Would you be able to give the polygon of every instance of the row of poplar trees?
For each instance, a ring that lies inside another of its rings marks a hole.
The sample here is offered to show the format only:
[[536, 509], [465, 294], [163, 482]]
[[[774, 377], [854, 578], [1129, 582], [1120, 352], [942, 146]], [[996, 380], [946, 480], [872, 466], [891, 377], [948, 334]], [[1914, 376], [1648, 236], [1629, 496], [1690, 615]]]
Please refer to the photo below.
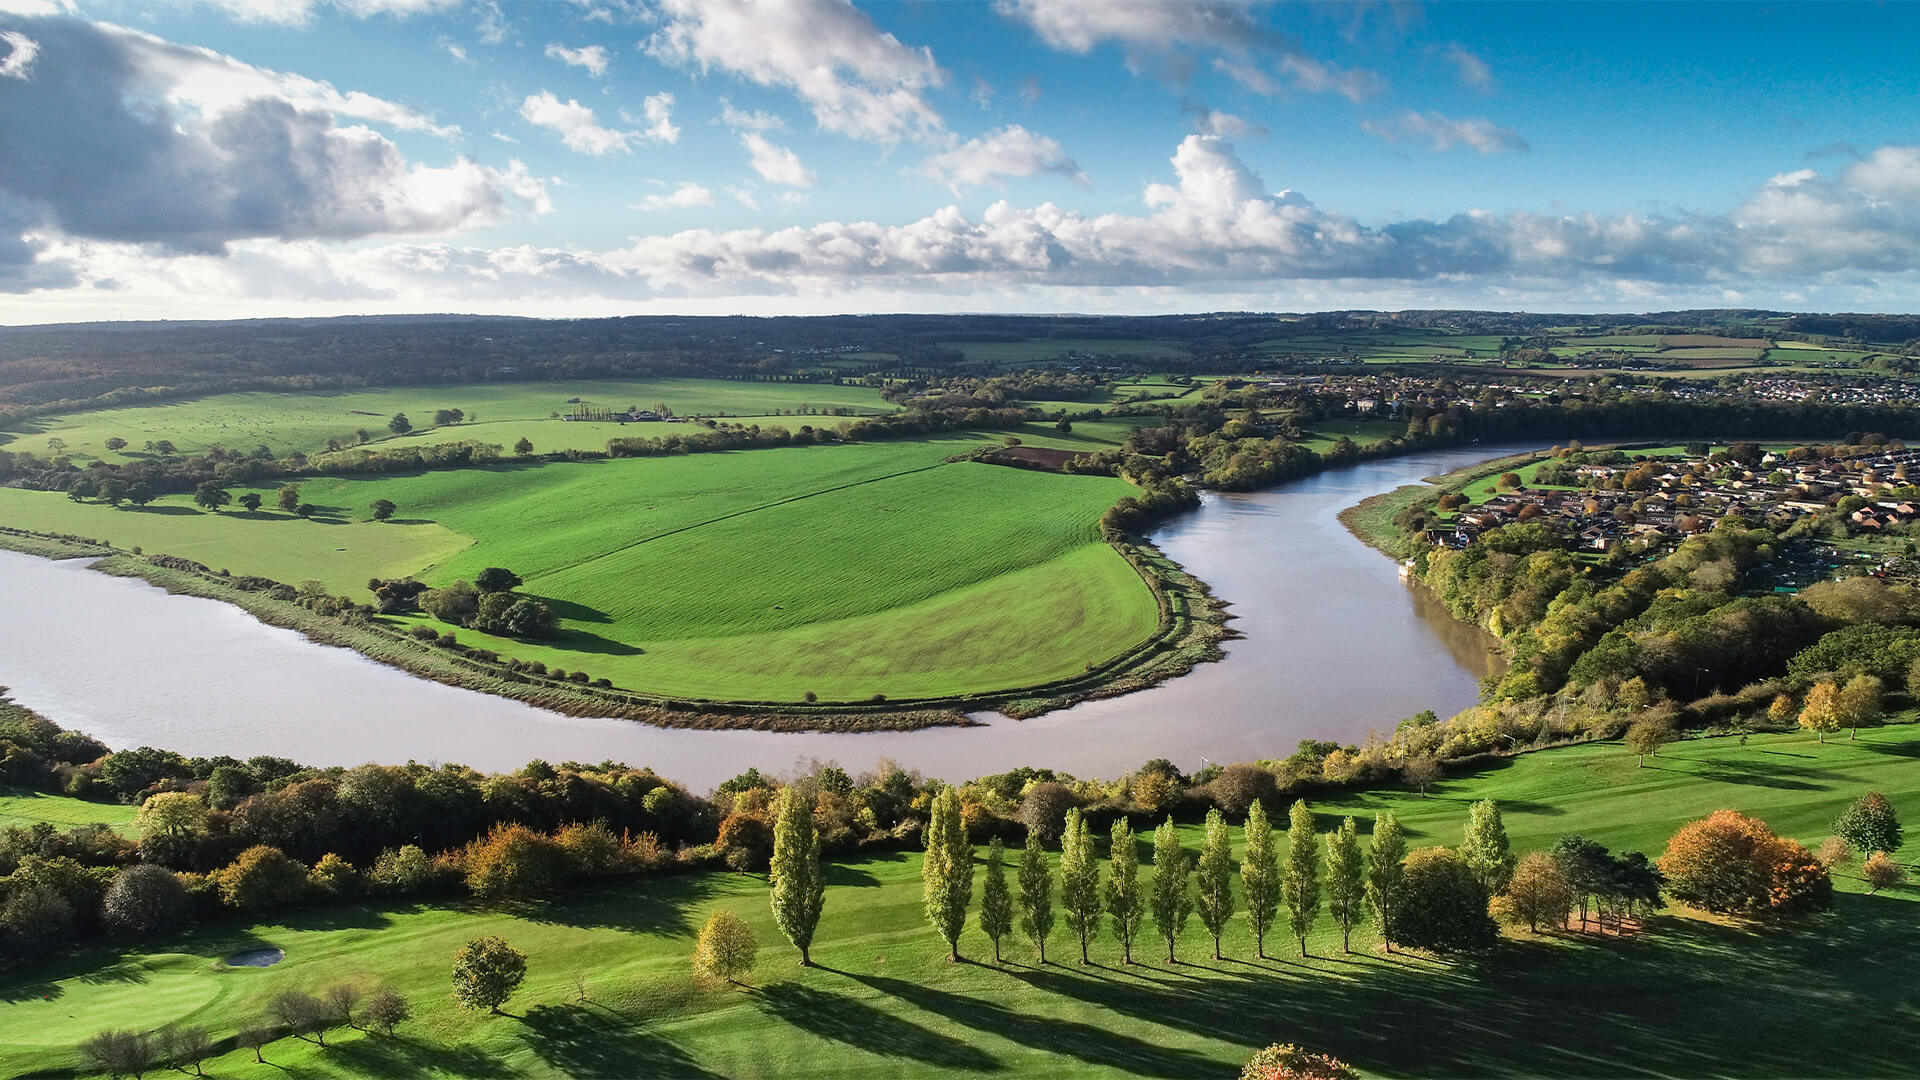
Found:
[[[1231, 829], [1217, 808], [1206, 815], [1203, 846], [1196, 861], [1183, 847], [1170, 817], [1153, 831], [1153, 879], [1143, 887], [1134, 830], [1125, 816], [1114, 820], [1104, 882], [1091, 828], [1078, 809], [1067, 812], [1057, 878], [1036, 831], [1029, 829], [1018, 869], [1018, 902], [1009, 887], [1004, 847], [997, 837], [989, 847], [977, 926], [992, 940], [996, 963], [1001, 959], [1001, 942], [1017, 927], [1033, 943], [1043, 964], [1057, 914], [1078, 941], [1082, 963], [1089, 963], [1089, 946], [1106, 919], [1130, 964], [1135, 941], [1150, 920], [1172, 963], [1178, 938], [1196, 912], [1213, 941], [1213, 957], [1221, 959], [1220, 940], [1236, 912]], [[1256, 799], [1243, 826], [1244, 846], [1238, 869], [1246, 916], [1260, 958], [1266, 958], [1265, 942], [1284, 909], [1287, 928], [1307, 956], [1307, 938], [1324, 905], [1342, 932], [1342, 951], [1350, 952], [1351, 930], [1370, 911], [1390, 951], [1393, 939], [1390, 917], [1399, 898], [1407, 850], [1404, 832], [1392, 813], [1378, 813], [1364, 854], [1351, 816], [1322, 840], [1304, 800], [1291, 807], [1284, 859], [1263, 806]], [[810, 947], [824, 902], [824, 882], [811, 795], [791, 785], [781, 792], [775, 810], [771, 901], [777, 925], [810, 965]], [[922, 870], [924, 911], [956, 961], [973, 894], [975, 849], [967, 836], [958, 793], [948, 787], [932, 803]]]

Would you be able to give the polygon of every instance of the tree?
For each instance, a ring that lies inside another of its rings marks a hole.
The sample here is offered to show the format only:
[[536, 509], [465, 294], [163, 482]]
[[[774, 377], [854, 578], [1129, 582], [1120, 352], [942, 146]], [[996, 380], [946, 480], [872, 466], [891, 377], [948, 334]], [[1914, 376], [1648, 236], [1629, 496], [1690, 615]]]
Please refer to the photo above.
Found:
[[142, 507], [152, 502], [155, 496], [151, 487], [143, 482], [132, 482], [126, 489], [126, 501], [138, 507]]
[[1019, 812], [1019, 819], [1030, 831], [1037, 831], [1042, 842], [1049, 843], [1059, 840], [1063, 834], [1065, 816], [1074, 805], [1073, 793], [1065, 785], [1052, 780], [1031, 784], [1023, 797]]
[[276, 1040], [278, 1036], [277, 1030], [270, 1023], [249, 1023], [241, 1026], [236, 1033], [235, 1039], [237, 1046], [254, 1051], [256, 1063], [266, 1063], [262, 1049]]
[[1123, 815], [1115, 819], [1110, 832], [1109, 872], [1105, 886], [1105, 905], [1115, 937], [1123, 945], [1123, 964], [1132, 965], [1131, 947], [1141, 925], [1145, 907], [1139, 879], [1139, 865], [1134, 833], [1128, 819]]
[[1358, 841], [1356, 821], [1348, 816], [1336, 830], [1328, 834], [1326, 839], [1327, 893], [1329, 911], [1342, 933], [1342, 953], [1351, 953], [1350, 938], [1352, 928], [1361, 918], [1365, 901], [1365, 867]]
[[1814, 685], [1808, 692], [1799, 717], [1799, 723], [1802, 728], [1815, 731], [1819, 742], [1824, 743], [1824, 735], [1831, 731], [1837, 731], [1841, 725], [1840, 688], [1831, 680], [1822, 680]]
[[1864, 724], [1872, 724], [1880, 718], [1882, 706], [1883, 684], [1879, 677], [1869, 674], [1860, 674], [1850, 679], [1840, 691], [1838, 699], [1839, 719], [1850, 728], [1850, 741], [1857, 741], [1858, 728]]
[[534, 446], [527, 437], [522, 437], [514, 444], [513, 449], [516, 455], [524, 457], [532, 454], [534, 450]]
[[1052, 896], [1052, 873], [1045, 853], [1041, 845], [1039, 831], [1029, 826], [1023, 851], [1019, 874], [1021, 912], [1020, 917], [1021, 930], [1036, 947], [1041, 964], [1046, 964], [1046, 944], [1055, 920]]
[[1404, 833], [1394, 814], [1381, 810], [1376, 815], [1369, 844], [1365, 874], [1365, 893], [1387, 951], [1391, 953], [1394, 943], [1394, 917], [1404, 879], [1404, 861], [1407, 851]]
[[412, 425], [404, 413], [396, 413], [388, 422], [387, 427], [390, 432], [397, 436], [406, 434], [412, 430]]
[[1632, 723], [1626, 732], [1625, 741], [1627, 748], [1639, 758], [1638, 767], [1643, 767], [1645, 758], [1650, 755], [1657, 756], [1660, 747], [1672, 741], [1675, 734], [1671, 718], [1663, 714], [1644, 716]]
[[1357, 1074], [1337, 1058], [1290, 1044], [1272, 1044], [1258, 1052], [1243, 1068], [1240, 1080], [1357, 1080]]
[[1869, 893], [1875, 893], [1882, 889], [1903, 883], [1907, 877], [1904, 868], [1884, 851], [1874, 851], [1865, 861], [1862, 868], [1863, 878], [1870, 885]]
[[375, 521], [385, 521], [391, 519], [398, 508], [391, 500], [382, 498], [375, 501], [369, 505]]
[[362, 1018], [368, 1027], [391, 1037], [396, 1027], [411, 1018], [411, 1008], [406, 998], [391, 986], [381, 985], [368, 994], [366, 1002], [362, 1010]]
[[1903, 828], [1891, 803], [1880, 792], [1869, 792], [1854, 801], [1834, 821], [1832, 831], [1855, 851], [1865, 853], [1898, 851], [1903, 844]]
[[216, 513], [220, 507], [227, 505], [231, 502], [231, 494], [214, 481], [207, 481], [199, 484], [195, 490], [194, 499], [195, 504]]
[[1426, 797], [1428, 788], [1442, 776], [1442, 769], [1438, 760], [1430, 755], [1421, 755], [1407, 759], [1400, 770], [1404, 782], [1418, 790], [1422, 798]]
[[496, 1015], [526, 977], [526, 955], [496, 935], [471, 941], [456, 952], [452, 970], [454, 996], [463, 1007], [477, 1011], [484, 1009]]
[[1241, 875], [1248, 919], [1256, 937], [1256, 956], [1264, 960], [1264, 937], [1272, 925], [1280, 904], [1282, 892], [1277, 851], [1272, 830], [1262, 803], [1257, 800], [1251, 804], [1244, 828], [1245, 838]]
[[1289, 929], [1297, 939], [1302, 957], [1307, 956], [1306, 940], [1318, 915], [1321, 899], [1319, 875], [1319, 844], [1313, 815], [1304, 800], [1297, 800], [1290, 810], [1288, 836], [1288, 852], [1282, 876], [1282, 897], [1288, 916]]
[[426, 590], [420, 594], [418, 602], [423, 610], [441, 622], [463, 627], [471, 624], [478, 612], [480, 594], [470, 583], [463, 581], [454, 581], [444, 588]]
[[324, 1046], [325, 1033], [331, 1025], [326, 1008], [315, 996], [289, 989], [278, 993], [268, 1000], [267, 1011], [280, 1028], [298, 1038]]
[[229, 906], [243, 910], [258, 910], [291, 902], [301, 895], [306, 886], [307, 868], [275, 847], [267, 845], [257, 845], [247, 849], [217, 875], [221, 898]]
[[358, 1029], [356, 1021], [360, 1003], [364, 995], [360, 987], [353, 983], [344, 981], [329, 985], [320, 993], [320, 999], [331, 1020], [335, 1025]]
[[1571, 834], [1558, 839], [1550, 852], [1560, 866], [1568, 881], [1580, 910], [1583, 931], [1587, 922], [1592, 898], [1606, 889], [1612, 871], [1613, 861], [1606, 847], [1577, 834]]
[[1798, 842], [1776, 836], [1763, 821], [1724, 809], [1683, 826], [1672, 836], [1658, 864], [1672, 896], [1683, 903], [1713, 912], [1787, 914], [1825, 908], [1831, 904], [1831, 881], [1824, 866]]
[[820, 842], [814, 826], [816, 799], [798, 785], [790, 784], [782, 790], [774, 811], [773, 852], [770, 867], [771, 901], [776, 924], [801, 954], [800, 966], [811, 966], [810, 947], [824, 904], [824, 879], [820, 861]]
[[1166, 944], [1168, 964], [1177, 963], [1175, 952], [1176, 942], [1194, 908], [1194, 903], [1188, 885], [1192, 862], [1181, 845], [1177, 831], [1169, 815], [1156, 829], [1154, 835], [1154, 873], [1150, 905], [1155, 927]]
[[693, 959], [694, 972], [700, 979], [740, 985], [740, 978], [751, 973], [757, 954], [757, 943], [753, 929], [732, 911], [721, 910], [709, 917], [699, 934]]
[[1553, 925], [1564, 925], [1574, 905], [1575, 889], [1558, 860], [1546, 852], [1534, 851], [1520, 859], [1509, 881], [1501, 905], [1502, 912], [1513, 922], [1526, 922], [1531, 932], [1538, 933], [1540, 922], [1545, 921]]
[[292, 512], [301, 504], [299, 485], [292, 483], [286, 483], [279, 486], [276, 491], [276, 505], [283, 511]]
[[980, 928], [992, 941], [996, 965], [1001, 962], [1001, 940], [1011, 931], [1013, 918], [1012, 900], [1006, 877], [1004, 844], [997, 835], [991, 841], [987, 857], [981, 907], [978, 918]]
[[1272, 772], [1257, 765], [1238, 763], [1226, 767], [1209, 785], [1214, 803], [1231, 816], [1244, 816], [1254, 802], [1272, 799], [1277, 793], [1277, 780]]
[[106, 439], [104, 443], [105, 448], [111, 452], [118, 452], [124, 450], [128, 445], [128, 440], [117, 436], [113, 436]]
[[1207, 929], [1213, 940], [1213, 959], [1220, 960], [1220, 938], [1229, 923], [1234, 910], [1231, 882], [1233, 869], [1230, 832], [1224, 816], [1218, 808], [1209, 810], [1206, 818], [1202, 851], [1197, 864], [1197, 906], [1203, 926]]
[[1497, 936], [1497, 928], [1488, 912], [1489, 895], [1477, 874], [1458, 853], [1442, 847], [1428, 847], [1408, 854], [1399, 899], [1395, 906], [1394, 939], [1402, 944], [1437, 952], [1475, 951], [1491, 945]]
[[927, 849], [922, 868], [924, 905], [927, 917], [949, 947], [949, 961], [958, 962], [957, 941], [963, 929], [971, 898], [973, 871], [973, 852], [961, 814], [961, 804], [957, 789], [946, 787], [934, 798], [926, 834]]
[[191, 899], [177, 876], [171, 871], [156, 865], [140, 863], [120, 871], [106, 891], [102, 905], [102, 921], [109, 929], [132, 935], [149, 935], [184, 925], [191, 916]]
[[559, 883], [564, 865], [563, 851], [552, 837], [519, 823], [499, 823], [489, 830], [488, 834], [469, 843], [464, 854], [464, 883], [477, 898], [491, 901], [525, 898], [542, 892]]
[[1061, 899], [1067, 925], [1078, 936], [1082, 964], [1090, 963], [1088, 948], [1091, 939], [1097, 932], [1101, 918], [1099, 875], [1091, 832], [1078, 808], [1067, 811], [1062, 841], [1063, 847], [1060, 867]]
[[1503, 892], [1514, 870], [1515, 860], [1497, 803], [1491, 799], [1484, 799], [1472, 805], [1459, 853], [1490, 896]]
[[483, 593], [507, 592], [523, 584], [522, 579], [510, 570], [500, 567], [486, 567], [474, 577], [474, 587]]
[[81, 1054], [95, 1069], [115, 1077], [128, 1075], [138, 1078], [155, 1065], [155, 1049], [148, 1035], [130, 1030], [110, 1030], [94, 1035], [81, 1044]]
[[258, 511], [263, 502], [262, 496], [257, 492], [247, 492], [238, 497], [238, 503], [249, 513]]

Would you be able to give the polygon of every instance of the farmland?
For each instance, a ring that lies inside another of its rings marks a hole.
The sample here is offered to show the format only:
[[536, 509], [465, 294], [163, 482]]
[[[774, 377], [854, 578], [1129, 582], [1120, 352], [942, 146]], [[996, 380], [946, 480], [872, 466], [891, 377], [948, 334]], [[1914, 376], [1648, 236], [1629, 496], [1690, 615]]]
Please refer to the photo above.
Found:
[[[1310, 938], [1311, 957], [1255, 961], [1245, 920], [1236, 917], [1216, 963], [1196, 921], [1182, 938], [1175, 966], [1148, 944], [1128, 967], [1103, 933], [1089, 968], [1068, 962], [1068, 935], [1056, 929], [1048, 965], [1016, 940], [999, 966], [971, 923], [959, 943], [969, 962], [951, 965], [921, 912], [918, 854], [880, 851], [832, 861], [813, 969], [799, 969], [772, 924], [763, 877], [713, 871], [631, 880], [507, 909], [452, 902], [332, 904], [257, 922], [232, 917], [134, 951], [101, 946], [10, 973], [0, 983], [0, 1073], [70, 1070], [78, 1042], [104, 1028], [196, 1023], [224, 1040], [279, 989], [313, 989], [343, 978], [388, 981], [410, 997], [417, 1017], [393, 1039], [338, 1029], [323, 1048], [287, 1037], [266, 1049], [272, 1066], [306, 1076], [871, 1076], [972, 1074], [1171, 1077], [1230, 1074], [1259, 1045], [1287, 1040], [1327, 1049], [1375, 1076], [1724, 1075], [1768, 1077], [1908, 1075], [1908, 1048], [1887, 1036], [1920, 1008], [1908, 971], [1920, 947], [1910, 886], [1870, 895], [1851, 872], [1836, 874], [1837, 911], [1813, 920], [1768, 929], [1670, 909], [1633, 937], [1515, 932], [1484, 961], [1448, 961], [1379, 951], [1372, 927], [1362, 925], [1349, 958], [1324, 913]], [[1823, 840], [1836, 813], [1862, 790], [1880, 790], [1909, 815], [1920, 798], [1920, 727], [1897, 724], [1823, 746], [1804, 734], [1695, 739], [1667, 747], [1643, 769], [1614, 742], [1535, 752], [1445, 778], [1428, 799], [1396, 788], [1325, 793], [1313, 800], [1320, 828], [1388, 808], [1409, 828], [1414, 846], [1457, 842], [1471, 800], [1499, 799], [1516, 852], [1537, 850], [1568, 833], [1656, 854], [1675, 827], [1719, 807], [1735, 807], [1812, 846]], [[459, 1012], [447, 995], [447, 962], [457, 946], [496, 933], [529, 953], [529, 979], [501, 1017]], [[694, 929], [718, 909], [734, 910], [757, 931], [762, 954], [744, 989], [701, 988], [687, 973]], [[266, 969], [230, 968], [219, 962], [237, 949], [283, 948], [286, 961]], [[227, 1043], [206, 1067], [212, 1076], [270, 1071]], [[1792, 1028], [1792, 1041], [1755, 1039], [1755, 1032]]]

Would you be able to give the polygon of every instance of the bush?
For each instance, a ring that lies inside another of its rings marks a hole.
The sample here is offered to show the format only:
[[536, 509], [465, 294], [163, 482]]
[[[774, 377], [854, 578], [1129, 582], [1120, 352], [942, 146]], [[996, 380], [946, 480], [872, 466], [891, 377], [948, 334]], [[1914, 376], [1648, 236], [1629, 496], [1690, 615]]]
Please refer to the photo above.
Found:
[[1799, 843], [1776, 836], [1764, 822], [1723, 808], [1676, 831], [1658, 865], [1667, 878], [1669, 893], [1680, 902], [1712, 912], [1751, 914], [1785, 914], [1823, 909], [1831, 904], [1831, 883], [1825, 866]]
[[1497, 927], [1488, 912], [1489, 894], [1460, 854], [1443, 847], [1430, 847], [1413, 851], [1406, 859], [1402, 884], [1392, 912], [1393, 939], [1398, 944], [1440, 952], [1470, 952], [1488, 948], [1497, 937]]
[[192, 903], [185, 887], [173, 872], [162, 867], [142, 863], [121, 871], [106, 892], [102, 909], [102, 919], [108, 928], [123, 933], [139, 935], [159, 933], [184, 925], [190, 918]]
[[520, 824], [499, 824], [485, 837], [470, 843], [465, 851], [465, 883], [475, 895], [484, 899], [522, 898], [550, 888], [559, 882], [565, 862], [561, 847], [551, 838]]
[[311, 890], [320, 895], [332, 897], [350, 896], [358, 892], [361, 886], [361, 878], [357, 870], [343, 858], [333, 853], [328, 853], [318, 860], [308, 874], [307, 881]]
[[1357, 1074], [1342, 1062], [1330, 1055], [1305, 1049], [1292, 1044], [1273, 1044], [1256, 1053], [1243, 1068], [1240, 1080], [1357, 1080]]
[[1906, 880], [1905, 869], [1884, 851], [1876, 851], [1869, 856], [1862, 867], [1863, 878], [1870, 885], [1870, 893], [1901, 884]]
[[227, 867], [218, 873], [221, 900], [229, 906], [243, 910], [265, 909], [298, 900], [306, 888], [307, 869], [274, 846], [258, 845], [244, 851]]
[[1056, 781], [1042, 781], [1031, 785], [1023, 796], [1019, 811], [1019, 820], [1038, 835], [1044, 843], [1056, 843], [1062, 834], [1066, 813], [1077, 804], [1070, 789]]
[[1869, 792], [1853, 802], [1833, 823], [1832, 831], [1858, 852], [1886, 852], [1897, 851], [1903, 843], [1903, 829], [1890, 802], [1879, 792]]
[[1209, 786], [1214, 803], [1226, 814], [1232, 817], [1243, 817], [1256, 799], [1262, 801], [1263, 805], [1275, 802], [1278, 794], [1278, 784], [1273, 772], [1256, 765], [1241, 763], [1227, 766]]
[[391, 893], [410, 893], [425, 887], [433, 875], [431, 863], [423, 849], [415, 845], [406, 845], [400, 848], [383, 851], [376, 860], [369, 876], [376, 890]]

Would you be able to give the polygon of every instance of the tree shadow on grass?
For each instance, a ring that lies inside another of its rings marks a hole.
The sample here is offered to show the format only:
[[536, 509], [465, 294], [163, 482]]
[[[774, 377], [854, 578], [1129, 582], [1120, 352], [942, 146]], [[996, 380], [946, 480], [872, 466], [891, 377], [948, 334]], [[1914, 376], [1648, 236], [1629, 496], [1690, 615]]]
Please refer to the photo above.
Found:
[[686, 874], [652, 878], [647, 889], [635, 890], [625, 883], [573, 891], [549, 900], [531, 902], [516, 906], [513, 913], [530, 921], [583, 928], [609, 928], [628, 932], [667, 935], [692, 935], [698, 928], [695, 921], [698, 910], [716, 891], [717, 874]]
[[614, 1012], [572, 1005], [552, 1006], [530, 1007], [522, 1019], [525, 1031], [523, 1038], [536, 1055], [562, 1073], [570, 1076], [707, 1078], [719, 1076], [699, 1066], [681, 1047]]
[[573, 623], [609, 623], [613, 621], [611, 617], [602, 611], [574, 601], [558, 599], [542, 595], [527, 593], [548, 606], [555, 616]]
[[847, 996], [787, 981], [752, 991], [760, 1006], [771, 1015], [796, 1028], [874, 1054], [907, 1059], [942, 1068], [975, 1071], [996, 1071], [1003, 1067], [999, 1060], [962, 1040], [932, 1031]]
[[839, 863], [828, 863], [825, 867], [824, 881], [827, 886], [878, 887], [881, 883], [878, 877], [864, 869]]
[[1818, 791], [1828, 790], [1824, 785], [1795, 778], [1799, 776], [1831, 775], [1799, 767], [1787, 765], [1765, 765], [1732, 761], [1697, 761], [1692, 768], [1673, 768], [1649, 762], [1645, 767], [1651, 770], [1672, 772], [1714, 782], [1748, 786], [1757, 786], [1785, 790]]
[[155, 505], [137, 506], [127, 505], [126, 510], [133, 513], [162, 516], [200, 516], [204, 511], [191, 507], [167, 505]]
[[578, 629], [568, 628], [560, 632], [549, 642], [553, 647], [583, 654], [625, 656], [642, 654], [644, 650], [639, 647]]
[[441, 1073], [483, 1080], [508, 1077], [515, 1074], [494, 1056], [476, 1047], [436, 1045], [401, 1036], [369, 1036], [358, 1039], [329, 1043], [325, 1053], [330, 1060], [339, 1063], [350, 1075], [364, 1077], [415, 1077]]
[[853, 979], [925, 1011], [940, 1015], [970, 1028], [1050, 1053], [1067, 1055], [1090, 1065], [1119, 1070], [1139, 1076], [1180, 1077], [1214, 1075], [1222, 1071], [1219, 1063], [1186, 1050], [1166, 1047], [1132, 1037], [1112, 1028], [1021, 1012], [997, 1001], [934, 989], [919, 983], [878, 976], [851, 975]]

